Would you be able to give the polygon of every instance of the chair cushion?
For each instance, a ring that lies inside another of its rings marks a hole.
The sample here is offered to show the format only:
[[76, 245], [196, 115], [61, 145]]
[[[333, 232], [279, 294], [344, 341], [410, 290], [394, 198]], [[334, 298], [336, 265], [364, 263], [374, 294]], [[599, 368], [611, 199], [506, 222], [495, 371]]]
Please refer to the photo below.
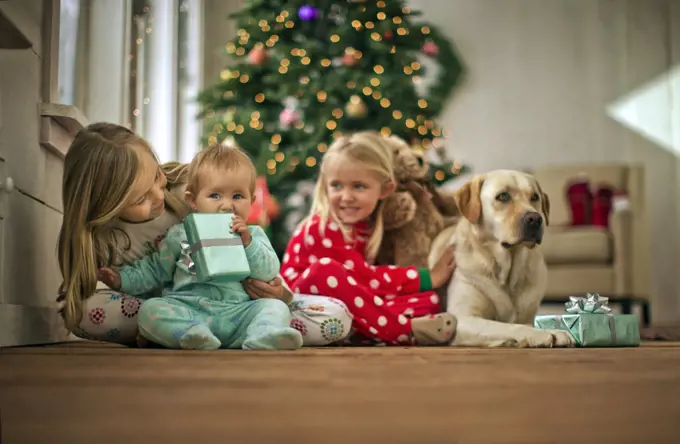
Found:
[[613, 299], [620, 296], [615, 284], [614, 273], [614, 269], [611, 265], [603, 264], [590, 264], [584, 265], [570, 264], [568, 265], [553, 265], [548, 268], [548, 285], [544, 299], [545, 301], [556, 300], [563, 300], [572, 295], [582, 295], [589, 292], [599, 293]]
[[613, 256], [612, 240], [610, 232], [603, 228], [591, 226], [580, 226], [576, 227], [548, 227], [544, 236], [542, 250], [547, 264], [598, 264], [611, 263]]

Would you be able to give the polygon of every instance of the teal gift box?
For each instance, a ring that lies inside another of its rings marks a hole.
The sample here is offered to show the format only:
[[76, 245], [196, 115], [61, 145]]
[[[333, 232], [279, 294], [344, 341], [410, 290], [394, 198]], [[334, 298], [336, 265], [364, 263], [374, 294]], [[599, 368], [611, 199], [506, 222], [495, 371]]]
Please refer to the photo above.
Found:
[[242, 240], [239, 234], [231, 232], [233, 213], [192, 213], [185, 218], [183, 223], [187, 235], [188, 245], [188, 252], [193, 262], [193, 267], [199, 280], [206, 281], [217, 279], [235, 281], [240, 281], [249, 276], [251, 272]]
[[611, 308], [607, 306], [608, 299], [596, 294], [588, 294], [584, 297], [570, 297], [570, 301], [566, 303], [566, 313], [559, 315], [543, 315], [535, 317], [534, 326], [541, 329], [556, 329], [569, 332], [574, 338], [579, 347], [624, 347], [639, 346], [640, 342], [639, 320], [636, 315], [627, 315], [611, 314]]

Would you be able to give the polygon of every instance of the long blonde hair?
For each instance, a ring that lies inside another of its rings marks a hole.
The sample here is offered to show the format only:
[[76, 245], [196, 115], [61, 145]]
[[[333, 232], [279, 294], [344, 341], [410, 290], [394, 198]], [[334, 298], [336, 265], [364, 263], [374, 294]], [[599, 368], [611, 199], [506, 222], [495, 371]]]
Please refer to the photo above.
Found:
[[[393, 162], [391, 149], [384, 138], [378, 133], [373, 131], [363, 131], [339, 138], [329, 147], [321, 162], [318, 180], [316, 184], [310, 215], [319, 215], [321, 219], [321, 230], [325, 226], [331, 215], [325, 172], [327, 165], [335, 159], [342, 155], [354, 163], [370, 170], [378, 175], [384, 186], [395, 182]], [[381, 244], [384, 232], [383, 223], [383, 202], [379, 202], [371, 217], [372, 231], [367, 243], [366, 255], [369, 262], [374, 260]], [[349, 240], [351, 230], [339, 221], [337, 221], [346, 240]]]
[[[63, 220], [58, 239], [58, 259], [63, 281], [59, 291], [64, 296], [65, 304], [63, 314], [67, 328], [71, 330], [79, 324], [82, 314], [82, 302], [96, 290], [98, 268], [113, 263], [124, 248], [129, 248], [129, 238], [127, 246], [121, 246], [115, 225], [116, 217], [125, 206], [141, 169], [139, 154], [140, 150], [155, 156], [148, 142], [125, 127], [108, 123], [95, 123], [79, 131], [65, 156], [62, 188]], [[165, 200], [167, 208], [182, 219], [187, 214], [188, 206], [166, 189]], [[187, 168], [178, 164], [161, 167], [165, 171], [175, 171], [168, 178], [169, 185], [182, 176], [181, 171]]]

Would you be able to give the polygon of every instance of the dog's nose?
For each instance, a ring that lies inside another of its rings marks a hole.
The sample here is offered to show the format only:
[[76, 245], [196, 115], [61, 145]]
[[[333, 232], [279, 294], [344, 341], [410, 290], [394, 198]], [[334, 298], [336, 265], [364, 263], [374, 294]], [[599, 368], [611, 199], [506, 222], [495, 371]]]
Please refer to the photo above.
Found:
[[541, 227], [543, 222], [541, 214], [537, 212], [527, 212], [522, 215], [521, 220], [522, 224], [529, 229], [537, 229]]

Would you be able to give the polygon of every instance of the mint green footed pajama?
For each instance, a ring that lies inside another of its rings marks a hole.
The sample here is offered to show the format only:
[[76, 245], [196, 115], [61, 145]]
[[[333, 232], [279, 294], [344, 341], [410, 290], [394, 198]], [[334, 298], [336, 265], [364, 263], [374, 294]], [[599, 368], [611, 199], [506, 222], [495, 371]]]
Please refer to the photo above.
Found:
[[[119, 269], [121, 280], [121, 291], [133, 295], [143, 294], [158, 287], [164, 288], [162, 297], [148, 300], [139, 309], [138, 320], [140, 333], [149, 340], [169, 348], [196, 349], [238, 348], [249, 349], [296, 349], [302, 346], [302, 337], [299, 331], [290, 327], [291, 315], [290, 309], [283, 301], [272, 299], [251, 300], [240, 282], [212, 280], [208, 282], [198, 282], [195, 273], [189, 268], [186, 253], [181, 246], [187, 239], [183, 224], [178, 224], [170, 229], [156, 252], [132, 264]], [[253, 278], [268, 281], [277, 276], [280, 266], [279, 261], [267, 237], [259, 226], [250, 227], [252, 242], [245, 249]]]

